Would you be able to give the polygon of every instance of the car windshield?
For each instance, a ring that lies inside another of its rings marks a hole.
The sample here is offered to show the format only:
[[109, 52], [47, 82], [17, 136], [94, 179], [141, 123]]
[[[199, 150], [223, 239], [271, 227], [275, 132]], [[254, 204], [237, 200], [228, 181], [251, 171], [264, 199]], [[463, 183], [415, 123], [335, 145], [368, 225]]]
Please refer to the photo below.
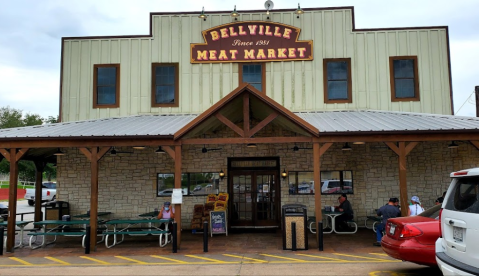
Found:
[[426, 217], [436, 219], [438, 219], [440, 210], [441, 209], [441, 205], [435, 205], [435, 206], [428, 209], [419, 214], [418, 216]]
[[44, 188], [52, 189], [56, 189], [56, 184], [54, 183], [43, 183], [42, 186]]

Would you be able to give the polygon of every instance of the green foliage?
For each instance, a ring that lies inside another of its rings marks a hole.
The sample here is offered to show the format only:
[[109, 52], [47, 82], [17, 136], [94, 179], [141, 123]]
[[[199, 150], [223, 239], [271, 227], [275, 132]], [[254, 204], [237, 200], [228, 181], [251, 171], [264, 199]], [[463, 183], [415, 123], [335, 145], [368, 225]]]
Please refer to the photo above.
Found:
[[14, 109], [7, 106], [8, 107], [4, 107], [0, 108], [0, 129], [3, 128], [9, 128], [25, 126], [22, 118], [22, 110]]

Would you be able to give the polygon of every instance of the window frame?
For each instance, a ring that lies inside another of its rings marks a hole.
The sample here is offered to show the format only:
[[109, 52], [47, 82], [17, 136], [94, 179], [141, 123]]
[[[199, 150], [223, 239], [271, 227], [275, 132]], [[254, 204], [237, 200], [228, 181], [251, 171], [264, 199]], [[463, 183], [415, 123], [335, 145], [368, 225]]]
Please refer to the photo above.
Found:
[[[216, 191], [219, 191], [220, 182], [221, 180], [218, 172], [190, 172], [186, 173], [181, 173], [181, 189], [186, 189], [186, 194], [183, 194], [183, 196], [206, 196], [213, 193], [217, 195]], [[159, 192], [169, 189], [175, 189], [174, 185], [175, 181], [175, 174], [171, 172], [157, 172], [156, 175], [156, 197], [167, 197], [172, 195], [158, 195]], [[197, 174], [212, 174], [214, 180], [212, 184], [212, 190], [206, 194], [194, 194], [194, 187], [199, 184], [193, 184], [191, 183], [197, 180], [192, 178], [191, 176]], [[173, 178], [173, 187], [166, 187], [160, 191], [159, 183], [159, 179], [160, 175], [162, 176], [167, 175], [171, 175]], [[186, 181], [186, 188], [184, 185]]]
[[[351, 62], [351, 58], [326, 58], [328, 59], [323, 59], [323, 83], [324, 99], [324, 103], [328, 104], [341, 103], [352, 103], [352, 83]], [[343, 61], [347, 62], [348, 67], [347, 70], [347, 85], [348, 89], [347, 93], [348, 97], [347, 99], [335, 99], [329, 100], [328, 95], [328, 77], [327, 66], [328, 62], [345, 62]]]
[[[389, 59], [390, 77], [391, 97], [391, 101], [394, 102], [419, 101], [420, 101], [419, 79], [418, 70], [418, 60], [417, 56], [390, 56]], [[414, 89], [415, 89], [414, 93], [415, 97], [401, 98], [397, 98], [396, 96], [395, 85], [395, 81], [396, 79], [394, 75], [394, 61], [397, 60], [413, 60], [414, 64]]]
[[238, 70], [239, 83], [240, 85], [245, 83], [243, 80], [243, 66], [246, 65], [261, 65], [261, 87], [262, 87], [260, 92], [266, 94], [266, 64], [262, 62], [258, 62], [254, 63], [239, 63]]
[[[351, 172], [351, 187], [352, 193], [345, 193], [348, 195], [354, 195], [354, 183], [353, 170], [328, 170], [326, 171], [320, 171], [320, 178], [321, 176], [320, 185], [321, 195], [341, 195], [344, 191], [344, 182], [350, 179], [344, 179], [344, 172]], [[299, 193], [299, 179], [298, 177], [299, 173], [313, 173], [313, 171], [290, 171], [288, 174], [288, 187], [289, 193], [288, 191], [289, 196], [297, 196], [312, 195], [316, 194], [311, 191], [311, 186], [309, 192], [305, 193]], [[323, 182], [329, 179], [323, 179], [323, 173], [330, 173], [332, 172], [339, 172], [340, 176], [339, 179], [332, 179], [340, 182], [340, 189], [338, 192], [328, 193], [323, 193], [322, 190]], [[290, 187], [291, 178], [294, 180], [293, 187]], [[293, 188], [293, 190], [290, 189]]]
[[[120, 105], [120, 64], [94, 64], [93, 77], [93, 108], [118, 108]], [[103, 67], [115, 67], [116, 69], [116, 81], [115, 86], [116, 90], [115, 97], [116, 97], [115, 104], [98, 104], [97, 98], [98, 96], [97, 86], [98, 80], [98, 68], [102, 68]]]
[[[152, 63], [151, 76], [151, 107], [179, 107], [179, 63]], [[158, 67], [174, 67], [175, 75], [175, 82], [174, 86], [175, 92], [175, 99], [174, 103], [156, 103], [156, 79], [155, 75], [157, 66]]]

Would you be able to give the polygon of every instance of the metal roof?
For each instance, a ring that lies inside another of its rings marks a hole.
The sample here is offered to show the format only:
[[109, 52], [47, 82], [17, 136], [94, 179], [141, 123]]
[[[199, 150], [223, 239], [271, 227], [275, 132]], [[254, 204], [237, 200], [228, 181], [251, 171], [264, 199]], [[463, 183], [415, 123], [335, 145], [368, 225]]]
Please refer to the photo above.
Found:
[[75, 137], [110, 137], [133, 136], [171, 136], [182, 127], [198, 116], [196, 115], [187, 114], [185, 115], [142, 115], [126, 117], [111, 118], [50, 124], [17, 128], [0, 129], [0, 138], [42, 138]]
[[419, 113], [386, 111], [360, 110], [354, 111], [335, 111], [313, 112], [300, 112], [295, 114], [302, 118], [309, 123], [319, 129], [319, 133], [329, 133], [370, 132], [383, 132], [406, 131], [435, 131], [466, 130], [479, 130], [479, 118], [473, 117]]
[[[344, 111], [298, 112], [294, 113], [318, 129], [320, 133], [381, 132], [408, 131], [435, 131], [466, 130], [479, 130], [479, 118], [446, 115], [400, 112], [362, 110]], [[185, 114], [181, 115], [143, 115], [82, 121], [59, 123], [17, 128], [0, 129], [0, 138], [45, 138], [74, 137], [115, 137], [138, 136], [171, 136], [198, 116], [197, 114]]]

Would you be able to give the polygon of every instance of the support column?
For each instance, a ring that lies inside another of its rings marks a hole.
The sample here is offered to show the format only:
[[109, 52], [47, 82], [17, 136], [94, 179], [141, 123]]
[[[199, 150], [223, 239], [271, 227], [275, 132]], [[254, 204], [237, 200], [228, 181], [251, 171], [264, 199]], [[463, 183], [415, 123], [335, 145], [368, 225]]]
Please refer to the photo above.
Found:
[[[182, 189], [181, 185], [182, 163], [182, 149], [181, 145], [177, 145], [176, 147], [175, 145], [175, 188], [177, 188]], [[182, 246], [181, 245], [181, 227], [182, 229], [181, 222], [182, 218], [181, 213], [181, 204], [175, 204], [175, 220], [177, 224], [177, 237], [178, 247]]]
[[42, 200], [41, 202], [42, 194], [42, 188], [43, 174], [46, 164], [46, 162], [38, 161], [34, 161], [34, 163], [36, 168], [35, 193], [35, 198], [34, 213], [35, 211], [34, 217], [34, 221], [37, 222], [43, 220], [42, 214], [41, 212], [41, 208]]
[[[323, 154], [330, 148], [333, 143], [325, 143], [321, 148], [319, 142], [313, 142], [313, 172], [315, 196], [315, 209], [316, 223], [322, 220], [322, 214], [321, 209], [322, 211], [321, 192], [321, 181], [320, 170], [321, 164], [320, 159]], [[317, 229], [316, 239], [319, 244], [319, 229]]]
[[90, 195], [91, 199], [90, 206], [90, 249], [96, 252], [97, 234], [96, 236], [98, 225], [98, 219], [97, 221], [98, 213], [98, 148], [94, 146], [91, 150], [91, 190]]

